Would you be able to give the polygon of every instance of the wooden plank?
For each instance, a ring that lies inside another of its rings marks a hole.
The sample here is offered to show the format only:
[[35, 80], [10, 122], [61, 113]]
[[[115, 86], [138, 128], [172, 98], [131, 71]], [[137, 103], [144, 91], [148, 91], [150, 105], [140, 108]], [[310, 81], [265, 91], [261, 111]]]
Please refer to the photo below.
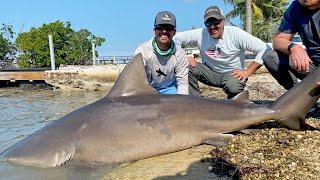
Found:
[[22, 71], [20, 72], [0, 72], [0, 80], [27, 80], [31, 81], [38, 80], [45, 80], [44, 75], [44, 71]]

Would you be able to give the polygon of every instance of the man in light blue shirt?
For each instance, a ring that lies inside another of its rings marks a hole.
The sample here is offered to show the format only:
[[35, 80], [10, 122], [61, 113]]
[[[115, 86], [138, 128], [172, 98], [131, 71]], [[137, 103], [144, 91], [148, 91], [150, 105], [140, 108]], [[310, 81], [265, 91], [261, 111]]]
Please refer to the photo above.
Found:
[[[206, 9], [204, 17], [204, 23], [206, 27], [183, 32], [178, 32], [174, 38], [177, 43], [181, 45], [193, 42], [195, 42], [200, 50], [200, 54], [202, 59], [202, 63], [196, 62], [194, 58], [189, 56], [188, 58], [189, 62], [189, 94], [194, 95], [199, 95], [200, 93], [198, 83], [199, 81], [207, 85], [223, 88], [229, 99], [243, 91], [248, 77], [259, 68], [263, 62], [262, 57], [267, 49], [267, 44], [239, 28], [231, 26], [225, 26], [225, 17], [217, 6], [212, 6]], [[247, 50], [257, 54], [255, 60], [251, 63], [247, 69], [244, 69], [245, 51]]]

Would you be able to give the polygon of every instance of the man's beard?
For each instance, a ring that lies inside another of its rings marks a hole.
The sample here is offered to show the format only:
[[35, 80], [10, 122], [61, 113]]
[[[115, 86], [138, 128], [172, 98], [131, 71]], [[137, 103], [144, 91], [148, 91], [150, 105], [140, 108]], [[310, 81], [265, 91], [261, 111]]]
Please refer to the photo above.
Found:
[[320, 4], [320, 0], [304, 0], [304, 5], [305, 7], [309, 7], [313, 6], [318, 5]]

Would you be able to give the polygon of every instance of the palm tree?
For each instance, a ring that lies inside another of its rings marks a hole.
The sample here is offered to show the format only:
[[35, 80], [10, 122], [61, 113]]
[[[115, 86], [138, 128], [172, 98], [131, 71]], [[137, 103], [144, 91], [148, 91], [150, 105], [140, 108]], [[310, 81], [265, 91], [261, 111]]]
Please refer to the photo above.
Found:
[[227, 18], [233, 18], [239, 16], [241, 20], [244, 20], [246, 15], [246, 5], [247, 1], [251, 5], [253, 18], [259, 18], [263, 19], [263, 18], [267, 19], [282, 16], [288, 4], [289, 0], [224, 0], [224, 2], [233, 5], [234, 9], [228, 13], [226, 15]]
[[246, 26], [245, 30], [249, 33], [251, 34], [252, 30], [252, 21], [251, 23], [252, 17], [252, 7], [251, 9], [252, 0], [246, 0], [246, 20], [245, 22]]
[[[273, 27], [277, 27], [273, 24], [278, 24], [288, 4], [289, 0], [224, 0], [224, 2], [233, 5], [234, 9], [225, 15], [227, 19], [230, 19], [239, 16], [243, 23], [243, 27], [250, 33], [251, 28], [253, 33], [253, 35], [260, 36], [257, 32], [265, 32], [261, 28], [265, 30], [270, 30], [267, 28], [271, 26]], [[269, 40], [273, 34], [265, 35], [261, 39], [265, 40]], [[252, 15], [250, 15], [250, 5], [251, 3]], [[250, 24], [250, 19], [252, 22], [252, 29]], [[247, 14], [247, 10], [248, 8], [248, 16]]]

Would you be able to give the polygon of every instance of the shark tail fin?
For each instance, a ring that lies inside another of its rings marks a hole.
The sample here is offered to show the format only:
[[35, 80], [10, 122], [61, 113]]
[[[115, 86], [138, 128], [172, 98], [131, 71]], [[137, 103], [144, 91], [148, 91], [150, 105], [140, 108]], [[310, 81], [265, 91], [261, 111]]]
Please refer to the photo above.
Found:
[[320, 86], [316, 84], [320, 81], [320, 68], [319, 68], [305, 78], [298, 84], [293, 87], [279, 98], [271, 105], [271, 109], [276, 112], [275, 120], [279, 121], [282, 124], [292, 129], [296, 130], [300, 129], [301, 125], [305, 124], [305, 118], [307, 113], [315, 104], [318, 100], [320, 96]]

